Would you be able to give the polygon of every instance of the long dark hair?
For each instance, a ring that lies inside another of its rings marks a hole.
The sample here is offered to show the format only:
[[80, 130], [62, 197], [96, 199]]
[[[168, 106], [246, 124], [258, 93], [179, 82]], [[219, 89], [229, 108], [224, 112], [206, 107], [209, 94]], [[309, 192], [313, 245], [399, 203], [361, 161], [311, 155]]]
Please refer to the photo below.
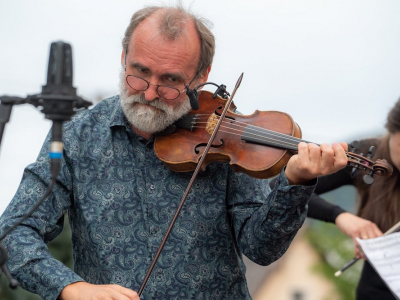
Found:
[[394, 166], [390, 157], [389, 142], [390, 135], [400, 132], [400, 98], [388, 114], [387, 121], [385, 126], [388, 132], [384, 137], [379, 140], [373, 139], [363, 141], [367, 143], [376, 141], [376, 153], [374, 157], [384, 159], [386, 159], [394, 168], [392, 176], [385, 178], [377, 176], [375, 177], [375, 181], [372, 185], [368, 187], [359, 180], [356, 185], [360, 198], [360, 203], [357, 214], [361, 217], [372, 221], [377, 224], [380, 229], [384, 232], [386, 231], [395, 224], [400, 221], [400, 171]]

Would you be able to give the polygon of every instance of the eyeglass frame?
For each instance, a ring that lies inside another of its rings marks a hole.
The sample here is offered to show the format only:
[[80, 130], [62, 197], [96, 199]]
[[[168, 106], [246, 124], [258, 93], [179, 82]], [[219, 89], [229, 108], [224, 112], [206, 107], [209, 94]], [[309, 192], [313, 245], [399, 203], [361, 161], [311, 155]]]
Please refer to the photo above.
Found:
[[[176, 100], [181, 94], [182, 93], [188, 90], [190, 85], [191, 84], [192, 84], [195, 79], [199, 74], [199, 71], [197, 72], [196, 73], [192, 80], [189, 83], [189, 84], [185, 85], [185, 88], [181, 91], [177, 88], [171, 86], [165, 85], [156, 85], [151, 83], [145, 79], [139, 76], [133, 75], [132, 74], [128, 75], [126, 73], [126, 65], [127, 49], [125, 49], [124, 58], [124, 70], [126, 77], [126, 81], [129, 86], [130, 87], [135, 90], [138, 91], [147, 91], [150, 86], [151, 85], [156, 87], [156, 89], [157, 95], [166, 100]], [[128, 82], [128, 76], [132, 76], [141, 79], [147, 83], [147, 87], [145, 89], [141, 90], [136, 89], [131, 86]], [[158, 89], [160, 86], [163, 87], [165, 87], [173, 89], [179, 92], [178, 96], [176, 98], [170, 99], [165, 98], [159, 94]]]

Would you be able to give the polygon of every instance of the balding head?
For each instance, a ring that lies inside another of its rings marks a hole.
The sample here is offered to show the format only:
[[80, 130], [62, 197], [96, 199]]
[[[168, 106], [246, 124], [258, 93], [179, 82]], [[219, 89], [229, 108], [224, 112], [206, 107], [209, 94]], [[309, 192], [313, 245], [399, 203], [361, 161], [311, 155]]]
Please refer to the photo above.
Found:
[[140, 23], [147, 19], [154, 24], [156, 28], [154, 31], [155, 34], [159, 34], [171, 41], [181, 38], [184, 36], [189, 37], [188, 29], [193, 26], [200, 42], [200, 49], [199, 58], [197, 66], [197, 72], [202, 73], [211, 65], [215, 51], [215, 40], [213, 35], [209, 29], [206, 21], [195, 16], [181, 7], [168, 7], [150, 6], [152, 7], [147, 7], [137, 12], [132, 16], [130, 24], [126, 30], [122, 45], [124, 50], [128, 50], [131, 39], [133, 33]]

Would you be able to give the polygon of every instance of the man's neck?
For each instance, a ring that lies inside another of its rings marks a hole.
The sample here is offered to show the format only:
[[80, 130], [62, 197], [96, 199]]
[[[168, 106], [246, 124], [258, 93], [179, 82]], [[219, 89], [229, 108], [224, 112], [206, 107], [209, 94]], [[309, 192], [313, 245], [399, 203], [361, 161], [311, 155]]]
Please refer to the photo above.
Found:
[[148, 140], [152, 137], [153, 134], [148, 132], [142, 131], [138, 129], [131, 125], [132, 130], [137, 134], [142, 137]]

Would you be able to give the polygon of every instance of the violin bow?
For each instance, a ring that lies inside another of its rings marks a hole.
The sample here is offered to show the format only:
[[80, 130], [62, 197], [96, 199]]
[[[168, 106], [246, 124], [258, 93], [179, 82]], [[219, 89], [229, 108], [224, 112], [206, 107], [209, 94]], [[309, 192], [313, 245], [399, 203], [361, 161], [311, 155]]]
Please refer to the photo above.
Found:
[[215, 127], [214, 131], [209, 140], [207, 146], [206, 146], [188, 185], [185, 192], [182, 197], [180, 203], [174, 216], [171, 221], [169, 226], [152, 261], [148, 269], [141, 285], [138, 291], [139, 298], [143, 292], [143, 291], [146, 286], [152, 272], [155, 266], [162, 251], [169, 236], [178, 217], [183, 206], [195, 180], [199, 172], [209, 150], [212, 144], [221, 124], [224, 119], [227, 112], [233, 100], [235, 94], [241, 83], [243, 76], [243, 72], [239, 77], [237, 81], [231, 96], [227, 102], [218, 122]]

